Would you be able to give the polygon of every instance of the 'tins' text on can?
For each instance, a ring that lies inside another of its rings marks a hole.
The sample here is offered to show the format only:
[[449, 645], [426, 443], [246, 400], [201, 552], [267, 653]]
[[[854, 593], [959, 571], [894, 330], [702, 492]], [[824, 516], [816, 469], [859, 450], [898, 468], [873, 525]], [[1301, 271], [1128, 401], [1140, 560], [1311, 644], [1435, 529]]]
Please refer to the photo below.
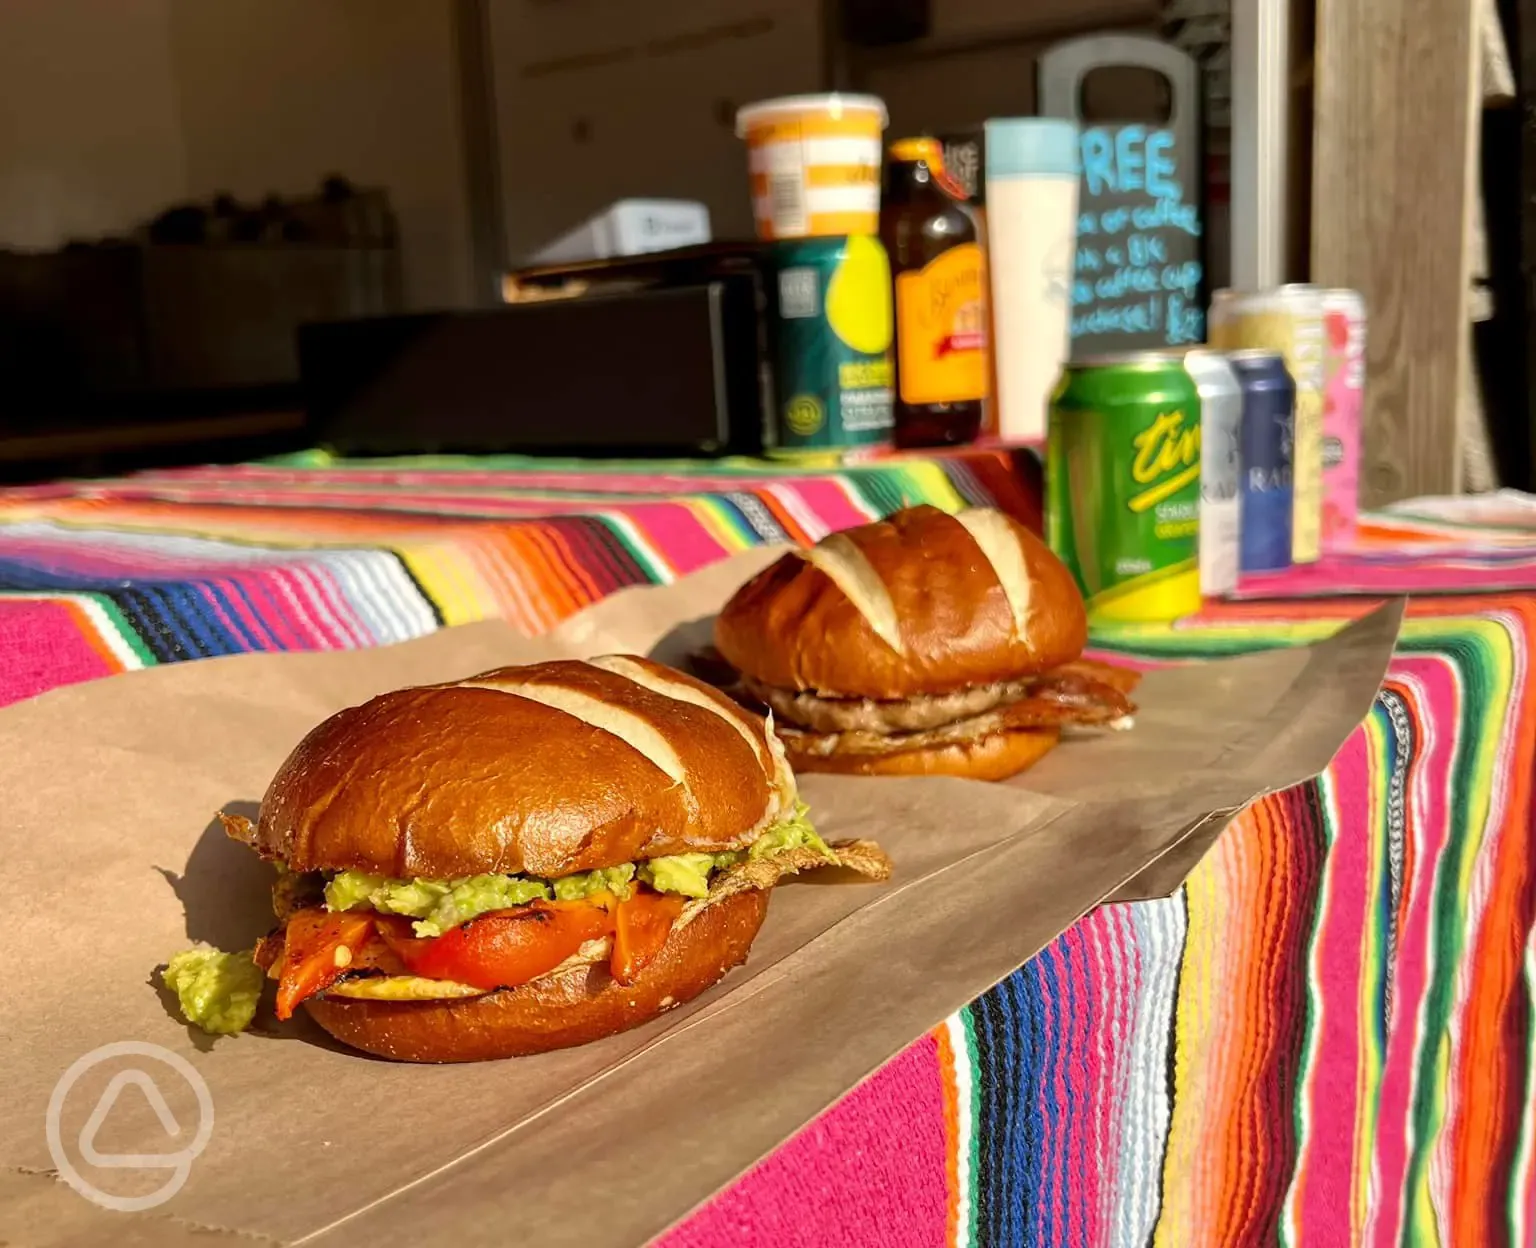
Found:
[[1150, 352], [1069, 363], [1058, 384], [1049, 413], [1047, 448], [1047, 535], [1049, 544], [1078, 578], [1092, 620], [1169, 620], [1198, 610], [1201, 601], [1197, 553], [1201, 488], [1201, 400], [1195, 382], [1181, 358]]

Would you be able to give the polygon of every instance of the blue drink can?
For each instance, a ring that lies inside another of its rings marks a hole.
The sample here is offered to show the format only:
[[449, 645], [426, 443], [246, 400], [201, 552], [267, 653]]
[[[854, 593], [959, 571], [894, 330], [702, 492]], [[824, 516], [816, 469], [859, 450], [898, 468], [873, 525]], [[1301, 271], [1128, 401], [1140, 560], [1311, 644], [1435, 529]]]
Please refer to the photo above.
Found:
[[1292, 563], [1294, 421], [1297, 389], [1280, 353], [1266, 350], [1240, 350], [1226, 353], [1242, 390], [1240, 521], [1239, 564], [1242, 574], [1288, 569]]

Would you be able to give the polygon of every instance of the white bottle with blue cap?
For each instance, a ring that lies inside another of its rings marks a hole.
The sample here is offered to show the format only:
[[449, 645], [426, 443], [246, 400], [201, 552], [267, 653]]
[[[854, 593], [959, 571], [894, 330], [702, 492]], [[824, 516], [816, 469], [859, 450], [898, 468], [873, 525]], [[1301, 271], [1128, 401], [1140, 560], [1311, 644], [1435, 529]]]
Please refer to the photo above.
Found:
[[1046, 118], [989, 119], [985, 124], [986, 193], [998, 436], [1008, 443], [1044, 441], [1050, 397], [1070, 348], [1071, 292], [1075, 262], [1079, 174], [1079, 132], [1075, 122]]

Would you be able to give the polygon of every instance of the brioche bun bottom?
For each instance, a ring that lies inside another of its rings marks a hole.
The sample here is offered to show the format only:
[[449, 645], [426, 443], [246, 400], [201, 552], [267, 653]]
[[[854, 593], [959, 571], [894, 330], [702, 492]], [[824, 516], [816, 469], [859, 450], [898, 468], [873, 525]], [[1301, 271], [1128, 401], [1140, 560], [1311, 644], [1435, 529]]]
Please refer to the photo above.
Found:
[[711, 905], [680, 930], [674, 931], [658, 955], [627, 988], [615, 982], [604, 964], [583, 966], [518, 987], [467, 999], [433, 1002], [390, 1002], [317, 997], [303, 1003], [313, 1019], [340, 1042], [368, 1053], [395, 1060], [431, 1063], [462, 1062], [522, 1056], [583, 1044], [638, 1026], [695, 997], [720, 980], [726, 972], [743, 962], [767, 912], [770, 890], [753, 890], [733, 895]]
[[939, 745], [880, 755], [841, 754], [819, 755], [799, 752], [786, 741], [787, 755], [796, 773], [814, 772], [876, 776], [917, 776], [948, 775], [993, 782], [1016, 775], [1035, 764], [1059, 742], [1059, 729], [1007, 730], [987, 735], [970, 742]]

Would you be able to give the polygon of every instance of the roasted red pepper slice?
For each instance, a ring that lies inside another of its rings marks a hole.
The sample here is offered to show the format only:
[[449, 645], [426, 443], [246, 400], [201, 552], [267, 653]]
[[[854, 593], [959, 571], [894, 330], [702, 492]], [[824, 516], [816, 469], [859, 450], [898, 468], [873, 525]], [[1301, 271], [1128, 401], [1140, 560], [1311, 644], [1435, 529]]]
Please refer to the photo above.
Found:
[[610, 961], [610, 972], [616, 981], [624, 985], [632, 984], [640, 971], [654, 959], [664, 945], [676, 920], [686, 904], [684, 896], [636, 890], [630, 898], [618, 904], [615, 913], [616, 920], [613, 949]]
[[400, 953], [414, 975], [452, 981], [488, 990], [521, 985], [561, 964], [589, 940], [600, 939], [612, 931], [614, 921], [607, 909], [585, 902], [538, 901], [510, 910], [493, 912], [479, 917], [411, 950], [401, 945]]
[[404, 969], [399, 973], [408, 973], [412, 962], [433, 943], [433, 938], [424, 938], [415, 936], [413, 920], [402, 916], [386, 915], [374, 915], [375, 928], [381, 942], [402, 965]]
[[302, 1001], [322, 991], [350, 969], [359, 950], [375, 937], [374, 916], [366, 913], [332, 913], [322, 909], [312, 908], [299, 911], [290, 918], [285, 930], [283, 957], [279, 968], [276, 1014], [279, 1019], [288, 1019]]

